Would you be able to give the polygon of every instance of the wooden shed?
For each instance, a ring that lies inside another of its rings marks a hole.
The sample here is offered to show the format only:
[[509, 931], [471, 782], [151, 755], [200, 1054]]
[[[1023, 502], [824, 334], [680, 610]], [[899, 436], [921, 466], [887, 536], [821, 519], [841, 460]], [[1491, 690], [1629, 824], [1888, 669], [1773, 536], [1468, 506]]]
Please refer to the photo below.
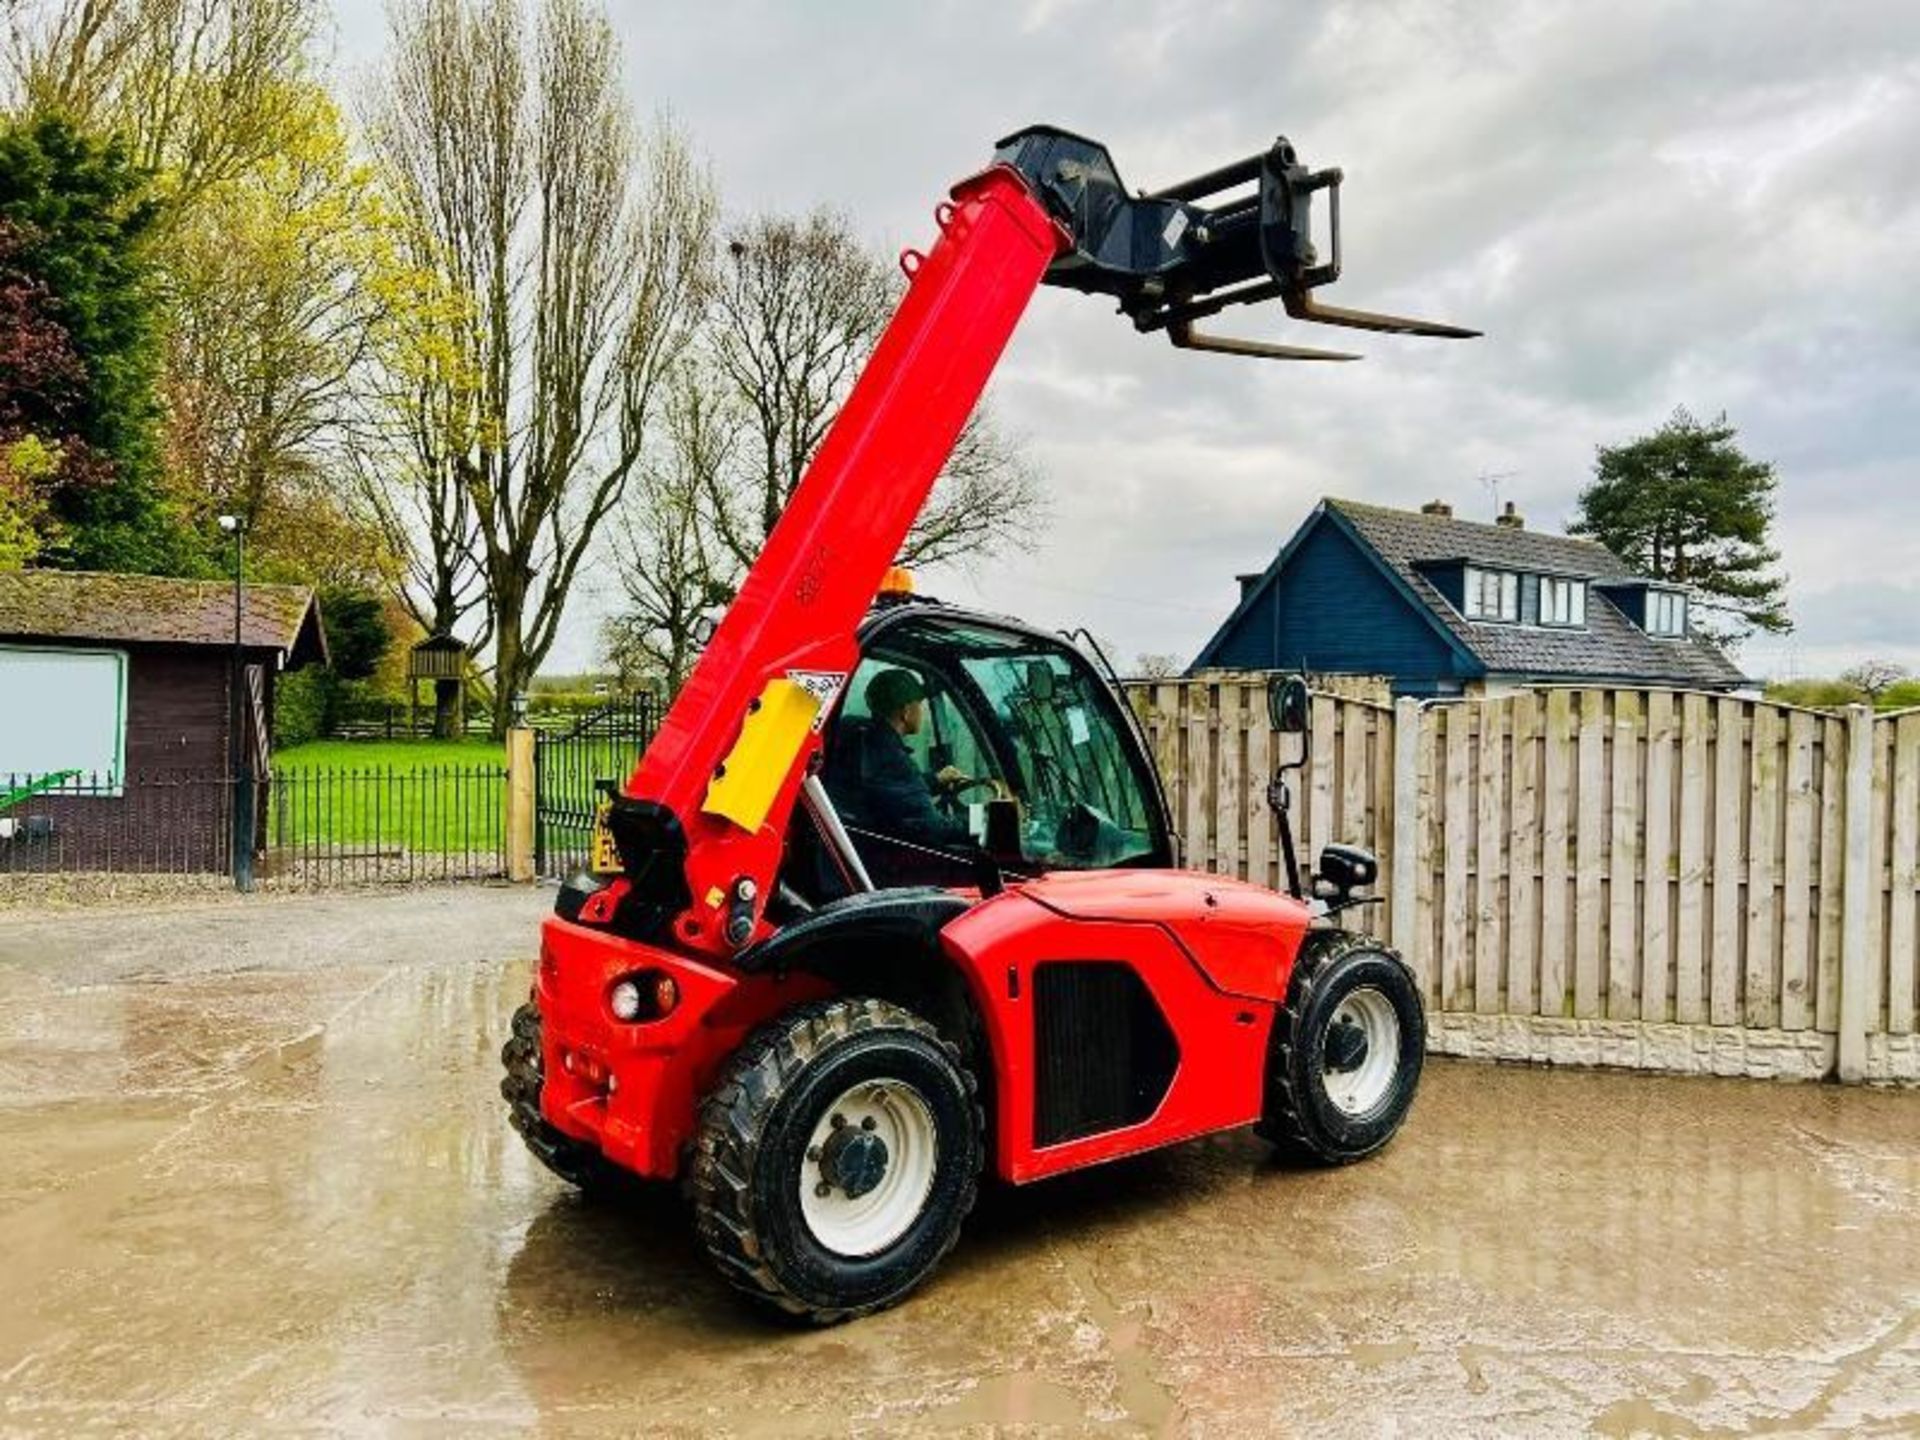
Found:
[[232, 583], [106, 573], [27, 571], [0, 574], [0, 794], [38, 788], [0, 814], [0, 867], [21, 868], [19, 846], [31, 840], [61, 859], [57, 868], [84, 868], [88, 852], [112, 847], [115, 869], [225, 869], [228, 863], [227, 804], [237, 725], [238, 752], [253, 775], [264, 776], [269, 768], [275, 681], [283, 670], [327, 659], [317, 602], [306, 587], [248, 584], [243, 588], [239, 632], [240, 703], [235, 703], [235, 598]]

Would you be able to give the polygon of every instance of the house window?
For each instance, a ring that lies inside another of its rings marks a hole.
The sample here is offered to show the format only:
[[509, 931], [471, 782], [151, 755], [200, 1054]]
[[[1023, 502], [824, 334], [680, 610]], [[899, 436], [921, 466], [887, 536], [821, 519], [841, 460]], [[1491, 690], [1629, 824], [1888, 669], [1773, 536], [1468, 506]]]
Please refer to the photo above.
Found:
[[1584, 627], [1586, 614], [1587, 585], [1585, 581], [1542, 576], [1540, 596], [1539, 622], [1545, 626]]
[[1463, 612], [1470, 619], [1513, 622], [1518, 619], [1518, 577], [1517, 573], [1467, 567], [1465, 571], [1464, 603]]
[[1686, 597], [1681, 591], [1649, 590], [1646, 599], [1646, 631], [1653, 636], [1678, 637], [1685, 635], [1687, 630]]

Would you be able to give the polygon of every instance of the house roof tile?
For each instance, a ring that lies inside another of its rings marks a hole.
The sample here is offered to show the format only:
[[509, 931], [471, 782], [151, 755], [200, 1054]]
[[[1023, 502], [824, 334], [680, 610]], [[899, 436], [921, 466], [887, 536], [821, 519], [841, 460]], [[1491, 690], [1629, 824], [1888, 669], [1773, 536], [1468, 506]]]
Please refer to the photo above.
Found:
[[1605, 583], [1644, 582], [1645, 578], [1599, 543], [1584, 539], [1330, 498], [1324, 504], [1349, 526], [1489, 671], [1553, 678], [1623, 679], [1721, 689], [1745, 683], [1746, 677], [1714, 643], [1699, 635], [1668, 639], [1650, 636], [1612, 604], [1597, 585], [1589, 595], [1585, 630], [1470, 621], [1445, 599], [1423, 572], [1438, 561], [1463, 560], [1490, 568], [1575, 577]]

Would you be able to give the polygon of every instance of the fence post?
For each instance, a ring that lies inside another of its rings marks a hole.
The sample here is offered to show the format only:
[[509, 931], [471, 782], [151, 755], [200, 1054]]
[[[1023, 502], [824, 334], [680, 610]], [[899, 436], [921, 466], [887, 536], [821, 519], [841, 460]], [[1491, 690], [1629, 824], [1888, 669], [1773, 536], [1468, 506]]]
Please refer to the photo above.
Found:
[[1421, 708], [1419, 700], [1404, 696], [1394, 702], [1392, 798], [1393, 834], [1389, 879], [1389, 930], [1392, 943], [1417, 975], [1425, 974], [1418, 948], [1416, 903], [1419, 865], [1418, 754]]
[[1838, 1079], [1844, 1083], [1860, 1083], [1865, 1077], [1869, 987], [1870, 908], [1876, 901], [1877, 877], [1869, 872], [1874, 808], [1872, 792], [1873, 755], [1872, 710], [1864, 705], [1848, 706], [1846, 778], [1843, 819], [1845, 840], [1844, 853], [1837, 1061]]
[[508, 730], [506, 738], [507, 775], [505, 798], [505, 824], [508, 880], [517, 883], [531, 883], [536, 877], [534, 846], [535, 815], [534, 734], [530, 728], [517, 727]]
[[254, 888], [254, 855], [256, 832], [256, 800], [255, 779], [250, 765], [243, 764], [234, 773], [231, 780], [232, 800], [231, 870], [236, 890], [250, 894]]

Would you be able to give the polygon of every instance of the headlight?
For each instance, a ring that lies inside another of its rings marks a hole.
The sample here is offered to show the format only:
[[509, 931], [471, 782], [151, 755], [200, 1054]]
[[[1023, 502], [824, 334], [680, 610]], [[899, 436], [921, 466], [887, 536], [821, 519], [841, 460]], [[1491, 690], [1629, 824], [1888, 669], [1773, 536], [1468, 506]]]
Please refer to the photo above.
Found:
[[636, 980], [630, 978], [622, 980], [615, 984], [609, 993], [609, 1006], [616, 1019], [625, 1022], [631, 1022], [639, 1018], [642, 1006], [642, 992]]
[[643, 971], [624, 977], [611, 986], [607, 993], [608, 1007], [614, 1017], [624, 1023], [659, 1020], [671, 1012], [676, 1006], [680, 997], [677, 982], [672, 976], [658, 971]]

